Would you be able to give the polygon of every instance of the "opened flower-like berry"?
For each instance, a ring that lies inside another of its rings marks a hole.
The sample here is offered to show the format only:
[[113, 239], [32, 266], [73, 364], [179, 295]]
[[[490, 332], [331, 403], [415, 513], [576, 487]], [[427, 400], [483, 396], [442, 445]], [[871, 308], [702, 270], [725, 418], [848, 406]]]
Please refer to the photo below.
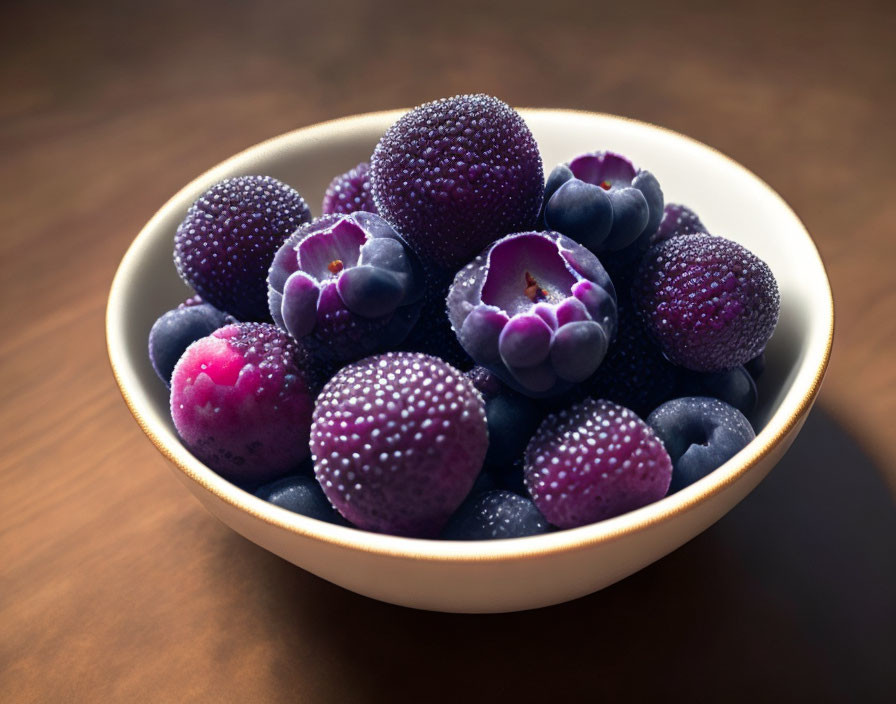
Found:
[[276, 253], [268, 277], [270, 311], [276, 323], [298, 340], [302, 338], [320, 359], [341, 362], [354, 360], [402, 342], [418, 318], [423, 294], [423, 278], [416, 258], [389, 223], [373, 213], [358, 212], [350, 215], [326, 215], [298, 229]]
[[659, 225], [663, 211], [663, 194], [657, 179], [648, 171], [636, 168], [629, 159], [619, 154], [603, 151], [580, 155], [567, 164], [556, 167], [549, 178], [545, 191], [544, 219], [546, 227], [560, 232], [576, 240], [595, 252], [618, 251], [638, 241], [644, 243], [644, 249]]
[[612, 282], [598, 259], [583, 246], [556, 232], [529, 232], [510, 235], [494, 243], [456, 275], [447, 299], [449, 318], [460, 343], [477, 363], [490, 369], [509, 385], [530, 396], [548, 396], [558, 394], [587, 379], [600, 366], [616, 327], [616, 297]]

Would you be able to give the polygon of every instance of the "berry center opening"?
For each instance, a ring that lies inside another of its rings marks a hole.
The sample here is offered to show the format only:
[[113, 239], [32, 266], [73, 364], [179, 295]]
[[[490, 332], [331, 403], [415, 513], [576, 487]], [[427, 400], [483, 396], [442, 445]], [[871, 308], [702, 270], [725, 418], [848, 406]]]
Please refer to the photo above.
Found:
[[339, 259], [335, 259], [329, 263], [327, 268], [334, 275], [338, 273], [343, 270], [344, 266], [343, 261]]
[[610, 182], [606, 180], [602, 180], [599, 185], [599, 186], [605, 190], [610, 190], [611, 186]]
[[529, 300], [534, 302], [546, 300], [548, 295], [547, 291], [539, 286], [536, 280], [529, 271], [526, 271], [524, 276], [525, 280], [525, 287], [524, 291]]

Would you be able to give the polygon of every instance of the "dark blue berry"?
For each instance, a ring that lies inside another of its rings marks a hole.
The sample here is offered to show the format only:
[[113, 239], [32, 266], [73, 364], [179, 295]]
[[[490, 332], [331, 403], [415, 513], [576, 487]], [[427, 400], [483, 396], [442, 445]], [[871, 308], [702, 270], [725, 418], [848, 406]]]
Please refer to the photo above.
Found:
[[689, 396], [707, 396], [716, 398], [735, 407], [748, 417], [755, 409], [758, 398], [756, 383], [744, 366], [738, 366], [731, 369], [712, 373], [684, 372], [681, 389], [678, 394]]
[[150, 331], [148, 344], [150, 361], [157, 374], [168, 387], [175, 365], [188, 346], [197, 340], [207, 336], [231, 320], [226, 314], [207, 303], [187, 304], [167, 312], [156, 321]]
[[256, 496], [280, 507], [313, 518], [335, 524], [346, 526], [350, 524], [332, 507], [319, 484], [314, 477], [303, 475], [292, 475], [263, 486], [256, 491]]
[[746, 417], [734, 407], [717, 399], [705, 397], [685, 397], [668, 401], [653, 411], [646, 421], [662, 441], [673, 463], [673, 472], [669, 493], [673, 493], [701, 479], [730, 459], [748, 444], [755, 436], [753, 429]]
[[744, 366], [754, 381], [758, 381], [758, 380], [764, 371], [766, 366], [766, 361], [765, 352], [763, 351], [753, 358], [744, 363]]
[[485, 465], [498, 467], [511, 465], [521, 459], [526, 446], [540, 423], [543, 415], [537, 402], [532, 399], [517, 393], [507, 391], [487, 401], [486, 408], [489, 436], [489, 446], [485, 461]]
[[499, 489], [500, 487], [494, 475], [489, 470], [483, 470], [477, 477], [468, 495], [468, 500], [473, 499], [489, 491]]
[[593, 251], [599, 251], [613, 224], [613, 207], [606, 191], [602, 188], [574, 178], [560, 185], [547, 202], [544, 215], [546, 227], [564, 234]]
[[442, 538], [452, 540], [482, 540], [512, 538], [541, 534], [548, 532], [550, 526], [531, 500], [505, 490], [495, 490], [484, 493], [465, 502], [451, 518], [442, 533]]

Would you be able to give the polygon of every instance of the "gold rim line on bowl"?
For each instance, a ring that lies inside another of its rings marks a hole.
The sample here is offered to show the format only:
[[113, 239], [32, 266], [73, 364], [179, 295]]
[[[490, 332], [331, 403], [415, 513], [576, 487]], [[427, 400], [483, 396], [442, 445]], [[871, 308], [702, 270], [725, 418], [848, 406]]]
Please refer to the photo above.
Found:
[[157, 449], [183, 473], [222, 501], [280, 529], [344, 548], [397, 558], [443, 562], [479, 562], [512, 561], [583, 550], [599, 543], [607, 543], [643, 529], [663, 523], [731, 486], [773, 450], [778, 443], [791, 432], [816, 399], [830, 358], [834, 331], [833, 297], [822, 258], [804, 225], [783, 198], [754, 173], [715, 148], [672, 130], [642, 121], [603, 113], [569, 109], [519, 108], [522, 115], [560, 113], [618, 120], [666, 133], [713, 153], [756, 182], [794, 217], [802, 229], [825, 276], [828, 330], [824, 349], [809, 387], [775, 432], [770, 427], [780, 411], [776, 411], [753, 441], [738, 454], [715, 471], [716, 480], [701, 487], [702, 481], [644, 507], [597, 523], [538, 536], [490, 541], [443, 541], [412, 538], [375, 533], [356, 528], [333, 525], [291, 512], [264, 501], [226, 481], [198, 460], [178, 441], [172, 448], [152, 429], [126, 386], [124, 364], [119, 365], [118, 358], [125, 359], [124, 346], [111, 334], [116, 314], [113, 303], [121, 300], [126, 272], [143, 244], [142, 237], [181, 195], [250, 154], [274, 148], [297, 137], [334, 131], [346, 123], [375, 119], [398, 118], [407, 110], [380, 111], [343, 117], [300, 128], [268, 139], [237, 153], [198, 176], [172, 196], [151, 218], [127, 249], [113, 279], [106, 311], [107, 350], [114, 377], [125, 402], [140, 427]]

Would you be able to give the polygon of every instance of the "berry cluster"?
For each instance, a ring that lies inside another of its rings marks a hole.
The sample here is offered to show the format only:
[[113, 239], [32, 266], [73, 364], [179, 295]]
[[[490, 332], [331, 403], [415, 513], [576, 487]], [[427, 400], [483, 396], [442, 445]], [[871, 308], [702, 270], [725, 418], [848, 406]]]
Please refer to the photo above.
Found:
[[218, 474], [279, 507], [338, 525], [411, 537], [468, 540], [515, 538], [582, 526], [643, 507], [704, 477], [736, 454], [755, 436], [748, 417], [756, 406], [764, 350], [778, 320], [778, 289], [768, 265], [740, 245], [708, 231], [692, 209], [666, 202], [656, 176], [614, 151], [592, 151], [555, 167], [545, 183], [539, 147], [521, 116], [499, 99], [468, 94], [428, 103], [405, 114], [383, 136], [369, 160], [332, 179], [316, 220], [297, 191], [271, 177], [246, 175], [216, 183], [191, 206], [174, 236], [176, 269], [197, 294], [159, 318], [149, 333], [149, 359], [170, 392], [172, 422], [187, 448]]

